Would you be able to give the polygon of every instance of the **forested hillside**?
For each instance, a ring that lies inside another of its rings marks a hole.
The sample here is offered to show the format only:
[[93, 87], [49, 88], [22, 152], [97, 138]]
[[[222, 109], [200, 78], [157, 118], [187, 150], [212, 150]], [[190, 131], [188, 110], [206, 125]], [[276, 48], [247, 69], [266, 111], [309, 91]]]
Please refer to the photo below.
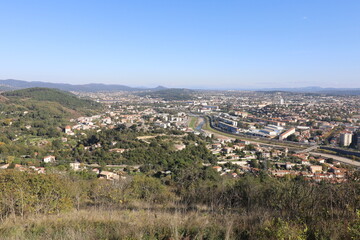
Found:
[[33, 137], [59, 137], [63, 127], [69, 124], [69, 119], [96, 113], [102, 108], [100, 104], [90, 100], [80, 99], [73, 94], [54, 89], [39, 88], [26, 89], [2, 93], [0, 100], [0, 132], [2, 133], [0, 137], [0, 142], [18, 141], [22, 140], [27, 141]]
[[2, 94], [3, 96], [18, 99], [27, 99], [29, 98], [33, 100], [55, 102], [60, 104], [65, 107], [77, 110], [86, 109], [95, 109], [100, 107], [100, 104], [90, 100], [81, 99], [77, 97], [73, 94], [68, 92], [61, 91], [56, 89], [44, 88], [27, 88], [29, 89], [24, 89], [13, 91], [5, 92]]

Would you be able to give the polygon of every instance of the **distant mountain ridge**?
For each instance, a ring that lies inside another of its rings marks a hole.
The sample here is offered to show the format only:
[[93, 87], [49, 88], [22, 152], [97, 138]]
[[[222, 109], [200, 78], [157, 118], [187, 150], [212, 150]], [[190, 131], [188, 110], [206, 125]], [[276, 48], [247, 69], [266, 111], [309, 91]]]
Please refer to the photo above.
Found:
[[316, 86], [308, 86], [310, 87], [290, 88], [271, 88], [259, 89], [259, 91], [282, 91], [287, 92], [306, 93], [315, 93], [320, 94], [339, 95], [360, 95], [360, 88], [324, 88]]
[[36, 81], [28, 81], [8, 79], [6, 80], [0, 80], [0, 90], [4, 91], [15, 90], [38, 87], [43, 88], [54, 88], [65, 91], [91, 92], [112, 91], [131, 91], [158, 90], [167, 89], [161, 85], [155, 88], [136, 88], [123, 85], [113, 84], [107, 84], [93, 83], [89, 84], [77, 85], [62, 83], [55, 83]]
[[[103, 84], [99, 83], [81, 84], [54, 83], [38, 81], [28, 81], [8, 79], [6, 80], [0, 80], [0, 91], [7, 91], [38, 87], [43, 88], [52, 88], [61, 90], [65, 91], [86, 92], [113, 92], [117, 91], [138, 92], [151, 92], [164, 90], [185, 89], [183, 88], [168, 88], [160, 86], [154, 88], [138, 87], [130, 87], [125, 85], [115, 84]], [[316, 86], [308, 86], [310, 87], [288, 88], [268, 88], [246, 89], [234, 89], [232, 90], [253, 91], [279, 91], [301, 93], [328, 94], [331, 95], [360, 95], [360, 88], [324, 88]], [[196, 89], [197, 91], [201, 91], [203, 89]], [[220, 90], [218, 91], [223, 91], [226, 89]]]

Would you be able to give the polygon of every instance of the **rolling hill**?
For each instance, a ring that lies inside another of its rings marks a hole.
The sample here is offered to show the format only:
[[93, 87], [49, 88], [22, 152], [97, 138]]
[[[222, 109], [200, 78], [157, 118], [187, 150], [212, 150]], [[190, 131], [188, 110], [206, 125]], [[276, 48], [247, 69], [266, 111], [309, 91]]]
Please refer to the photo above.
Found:
[[85, 99], [81, 99], [71, 93], [62, 91], [56, 89], [42, 88], [27, 88], [29, 89], [24, 89], [6, 92], [2, 93], [3, 97], [21, 100], [22, 99], [29, 99], [39, 101], [56, 102], [63, 106], [74, 110], [85, 109], [95, 109], [101, 106], [99, 103], [89, 100]]
[[77, 117], [98, 114], [102, 108], [101, 104], [87, 99], [81, 99], [71, 93], [54, 89], [42, 88], [31, 88], [6, 92], [0, 94], [0, 141], [7, 141], [16, 139], [16, 136], [23, 136], [28, 135], [42, 137], [59, 137], [60, 132], [63, 127], [70, 124], [69, 120]]

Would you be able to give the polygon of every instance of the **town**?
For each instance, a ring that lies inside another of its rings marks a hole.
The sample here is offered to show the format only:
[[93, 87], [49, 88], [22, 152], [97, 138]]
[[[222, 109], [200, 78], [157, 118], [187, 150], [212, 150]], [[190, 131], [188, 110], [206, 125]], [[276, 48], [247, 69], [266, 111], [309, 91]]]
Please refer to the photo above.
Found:
[[[99, 139], [79, 145], [79, 140], [102, 131], [121, 129], [132, 129], [135, 133], [134, 140], [137, 144], [150, 146], [151, 142], [160, 137], [169, 139], [175, 151], [181, 151], [188, 146], [187, 136], [194, 136], [205, 141], [206, 147], [217, 161], [203, 162], [204, 166], [210, 167], [222, 177], [237, 178], [245, 174], [257, 175], [264, 171], [271, 176], [279, 178], [286, 177], [298, 177], [317, 182], [326, 181], [334, 183], [345, 181], [351, 176], [354, 167], [360, 166], [355, 160], [359, 160], [360, 134], [359, 96], [337, 96], [298, 94], [282, 92], [220, 91], [194, 91], [181, 96], [181, 100], [165, 99], [152, 93], [104, 92], [97, 93], [73, 92], [80, 97], [91, 99], [102, 104], [104, 110], [94, 115], [69, 119], [68, 124], [62, 127], [58, 138], [64, 150], [76, 147], [89, 158], [72, 156], [67, 159], [59, 150], [55, 155], [54, 143], [46, 149], [42, 156], [33, 153], [22, 156], [8, 156], [0, 169], [13, 168], [23, 171], [32, 171], [43, 174], [54, 166], [67, 164], [66, 169], [74, 171], [84, 171], [108, 180], [117, 180], [126, 179], [131, 172], [140, 172], [147, 163], [140, 159], [133, 161], [126, 157], [137, 150], [130, 145], [114, 140], [104, 147]], [[105, 148], [110, 155], [107, 160], [96, 161], [90, 156]], [[171, 170], [163, 166], [156, 170], [171, 176]], [[49, 144], [47, 139], [32, 143], [39, 146]], [[12, 112], [7, 114], [3, 111], [10, 127], [13, 123], [10, 119]], [[30, 131], [32, 126], [26, 124], [26, 131]], [[21, 115], [25, 117], [32, 112], [27, 111]], [[34, 156], [33, 161], [22, 164]], [[19, 141], [19, 136], [12, 140]]]
[[317, 240], [360, 239], [360, 41], [359, 37], [360, 1], [133, 1], [1, 1], [0, 112], [0, 240], [119, 240]]

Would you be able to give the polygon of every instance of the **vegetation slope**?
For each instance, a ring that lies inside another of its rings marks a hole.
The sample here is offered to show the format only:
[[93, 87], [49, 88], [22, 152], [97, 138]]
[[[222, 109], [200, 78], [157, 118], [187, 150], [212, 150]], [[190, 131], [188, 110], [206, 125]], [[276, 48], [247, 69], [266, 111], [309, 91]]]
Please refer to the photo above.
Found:
[[58, 137], [61, 129], [68, 124], [70, 119], [80, 116], [94, 114], [101, 108], [100, 104], [90, 100], [81, 99], [70, 93], [54, 89], [40, 88], [30, 88], [15, 91], [5, 92], [0, 95], [0, 131], [1, 133], [0, 142], [4, 142], [13, 141], [18, 138], [29, 139], [29, 136], [37, 136]]
[[95, 109], [100, 107], [100, 104], [90, 100], [85, 99], [81, 99], [71, 93], [62, 91], [56, 89], [44, 88], [27, 88], [29, 89], [24, 89], [13, 91], [6, 92], [1, 95], [15, 99], [22, 99], [24, 100], [30, 98], [31, 100], [42, 101], [55, 102], [65, 107], [76, 110], [87, 109]]

